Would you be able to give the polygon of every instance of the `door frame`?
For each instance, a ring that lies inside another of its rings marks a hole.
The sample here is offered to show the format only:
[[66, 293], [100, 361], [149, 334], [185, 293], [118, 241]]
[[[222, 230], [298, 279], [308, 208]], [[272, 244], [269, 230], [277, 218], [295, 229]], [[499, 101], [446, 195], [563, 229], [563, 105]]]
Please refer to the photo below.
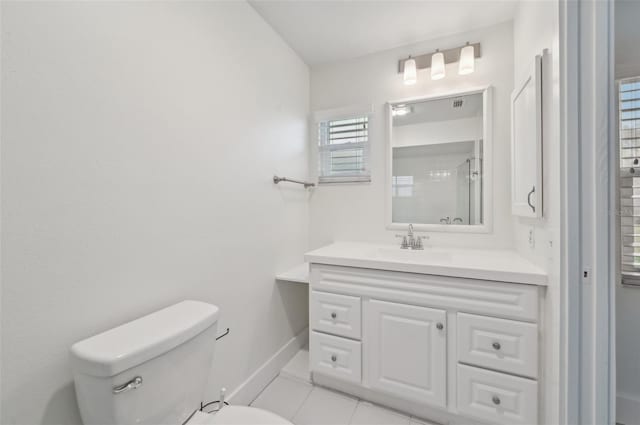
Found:
[[562, 181], [562, 275], [561, 300], [562, 316], [561, 359], [563, 372], [560, 378], [561, 392], [564, 399], [561, 405], [561, 422], [568, 424], [598, 424], [615, 423], [615, 301], [616, 249], [615, 215], [609, 212], [615, 210], [615, 163], [614, 72], [614, 0], [560, 0], [561, 81]]

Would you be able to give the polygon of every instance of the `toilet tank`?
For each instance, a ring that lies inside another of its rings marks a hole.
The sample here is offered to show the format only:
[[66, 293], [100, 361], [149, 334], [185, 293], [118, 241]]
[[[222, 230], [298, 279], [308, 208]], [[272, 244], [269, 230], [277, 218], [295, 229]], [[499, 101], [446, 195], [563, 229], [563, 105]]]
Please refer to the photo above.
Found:
[[218, 307], [200, 301], [184, 301], [79, 342], [71, 346], [71, 362], [78, 404], [84, 424], [126, 425], [133, 424], [183, 424], [200, 405], [211, 367], [217, 327]]

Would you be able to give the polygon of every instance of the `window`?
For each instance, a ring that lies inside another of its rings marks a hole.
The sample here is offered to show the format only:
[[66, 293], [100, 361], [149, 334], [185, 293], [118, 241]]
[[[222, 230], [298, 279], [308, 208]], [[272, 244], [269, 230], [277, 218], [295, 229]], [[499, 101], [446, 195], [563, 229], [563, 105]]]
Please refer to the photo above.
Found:
[[619, 136], [620, 158], [620, 201], [621, 261], [622, 282], [625, 284], [640, 285], [640, 78], [619, 81]]
[[414, 178], [413, 176], [392, 176], [392, 197], [413, 197]]
[[319, 121], [318, 126], [319, 168], [319, 183], [370, 182], [369, 151], [369, 115], [363, 115], [348, 118]]

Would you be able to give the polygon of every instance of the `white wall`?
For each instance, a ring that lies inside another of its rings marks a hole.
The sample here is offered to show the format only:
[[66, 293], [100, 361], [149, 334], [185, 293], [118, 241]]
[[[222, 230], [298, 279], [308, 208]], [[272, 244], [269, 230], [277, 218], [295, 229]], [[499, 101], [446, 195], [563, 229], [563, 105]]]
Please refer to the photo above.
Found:
[[[554, 73], [550, 86], [554, 88], [553, 97], [545, 98], [543, 165], [543, 216], [541, 220], [516, 217], [514, 231], [516, 249], [522, 254], [545, 269], [552, 267], [549, 262], [554, 260], [551, 255], [554, 251], [549, 249], [549, 241], [559, 241], [560, 209], [560, 165], [559, 126], [559, 94], [554, 91], [559, 89], [558, 83], [559, 67], [559, 34], [558, 5], [553, 1], [543, 1], [537, 2], [521, 1], [518, 6], [514, 22], [514, 75], [517, 80], [532, 63], [536, 55], [541, 53], [546, 48], [550, 49]], [[529, 230], [534, 230], [535, 246], [529, 246]], [[560, 257], [554, 257], [557, 261]]]
[[638, 40], [640, 40], [640, 27], [637, 20], [640, 19], [640, 3], [636, 0], [615, 0], [615, 74], [617, 79], [622, 78], [637, 77], [640, 73], [640, 49], [638, 49]]
[[[431, 233], [430, 243], [436, 245], [456, 245], [503, 248], [512, 246], [512, 223], [509, 210], [509, 99], [513, 84], [513, 62], [512, 23], [508, 22], [497, 26], [441, 39], [428, 41], [350, 60], [314, 67], [311, 73], [311, 110], [322, 110], [354, 105], [373, 104], [374, 112], [370, 127], [372, 170], [372, 183], [366, 184], [320, 186], [312, 195], [310, 209], [310, 244], [315, 247], [337, 240], [351, 240], [395, 243], [394, 232], [385, 229], [385, 195], [386, 151], [384, 106], [386, 102], [412, 97], [435, 95], [489, 85], [494, 87], [493, 191], [494, 195], [493, 209], [494, 231], [490, 234]], [[472, 75], [459, 76], [455, 64], [447, 66], [447, 76], [444, 80], [432, 81], [426, 71], [418, 71], [418, 84], [406, 87], [397, 71], [397, 61], [408, 56], [462, 45], [467, 41], [482, 42], [482, 57], [476, 61], [476, 70]], [[312, 159], [312, 171], [317, 169]]]
[[434, 122], [419, 123], [407, 125], [393, 126], [393, 147], [424, 145], [458, 142], [474, 141], [482, 138], [483, 134], [482, 127], [482, 116]]
[[[542, 53], [543, 49], [548, 48], [551, 54], [550, 79], [545, 82], [546, 87], [543, 98], [543, 219], [513, 218], [513, 233], [515, 248], [519, 253], [548, 272], [549, 282], [546, 293], [544, 320], [546, 327], [546, 342], [545, 363], [543, 367], [547, 390], [543, 393], [546, 415], [545, 423], [558, 423], [559, 419], [560, 333], [560, 261], [561, 257], [560, 248], [561, 203], [560, 192], [560, 164], [562, 148], [560, 142], [560, 100], [559, 9], [559, 2], [552, 0], [545, 1], [520, 1], [516, 10], [514, 22], [514, 75], [516, 79], [533, 62], [535, 55]], [[529, 232], [533, 232], [533, 244], [529, 243]]]
[[308, 68], [245, 2], [15, 2], [2, 2], [2, 287], [2, 424], [79, 424], [67, 352], [71, 343], [183, 299], [201, 299], [221, 306], [221, 328], [231, 326], [231, 334], [217, 344], [214, 379], [207, 396], [217, 398], [217, 386], [236, 387], [290, 338], [307, 326], [307, 293], [303, 287], [274, 283], [274, 273], [299, 262], [307, 246], [308, 204], [303, 190], [293, 186], [274, 186], [270, 179], [275, 172], [294, 177], [307, 177]]
[[[616, 297], [616, 322], [617, 420], [622, 423], [631, 424], [640, 416], [640, 368], [639, 364], [640, 342], [640, 289], [625, 287], [617, 284]], [[616, 78], [626, 78], [640, 76], [640, 51], [637, 47], [640, 36], [640, 27], [638, 23], [640, 16], [640, 2], [616, 0], [615, 5], [615, 72]]]

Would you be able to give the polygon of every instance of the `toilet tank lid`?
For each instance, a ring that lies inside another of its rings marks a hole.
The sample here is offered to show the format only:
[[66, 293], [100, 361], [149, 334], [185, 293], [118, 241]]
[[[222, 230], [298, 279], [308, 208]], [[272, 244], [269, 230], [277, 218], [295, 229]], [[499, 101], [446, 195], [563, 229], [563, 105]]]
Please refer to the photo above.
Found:
[[76, 343], [71, 348], [72, 367], [76, 373], [81, 373], [101, 377], [110, 377], [167, 352], [197, 335], [215, 323], [218, 316], [218, 307], [204, 302], [187, 300], [173, 305]]

